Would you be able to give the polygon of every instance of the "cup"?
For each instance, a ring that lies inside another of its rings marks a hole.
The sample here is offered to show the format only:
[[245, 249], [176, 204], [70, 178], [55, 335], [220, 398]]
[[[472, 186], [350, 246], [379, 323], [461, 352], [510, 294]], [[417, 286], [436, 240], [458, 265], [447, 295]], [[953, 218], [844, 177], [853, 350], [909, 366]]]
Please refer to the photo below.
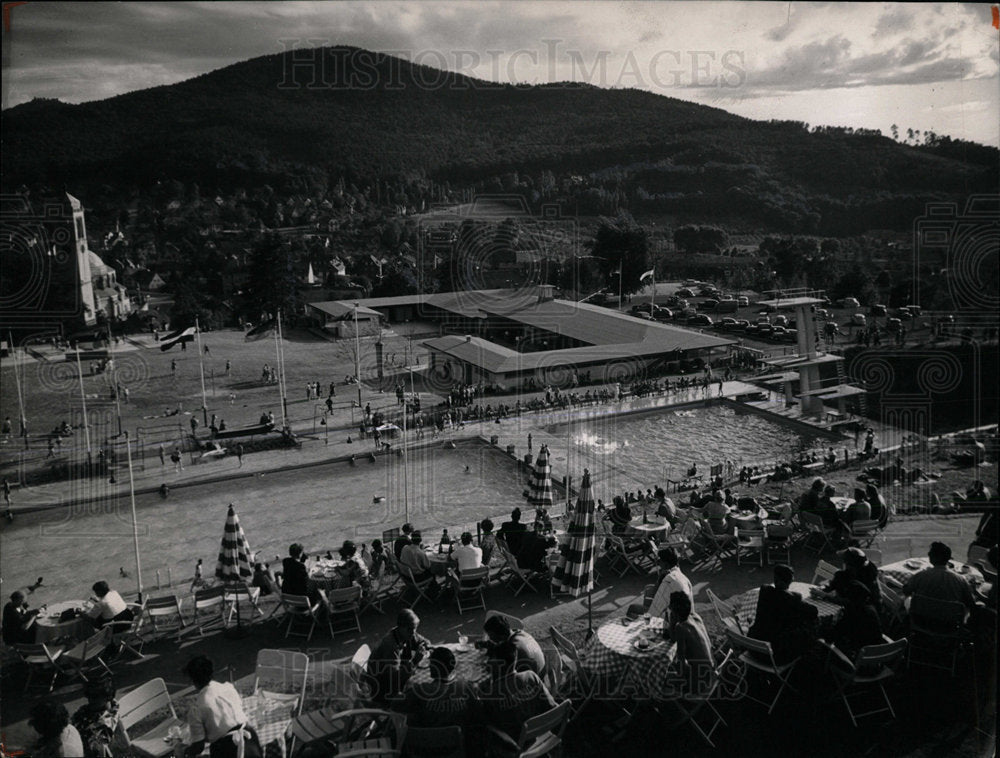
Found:
[[646, 613], [642, 616], [645, 626], [649, 627], [651, 622], [651, 615], [648, 613]]
[[458, 640], [459, 644], [462, 648], [466, 648], [468, 644], [468, 636], [464, 634], [458, 634]]

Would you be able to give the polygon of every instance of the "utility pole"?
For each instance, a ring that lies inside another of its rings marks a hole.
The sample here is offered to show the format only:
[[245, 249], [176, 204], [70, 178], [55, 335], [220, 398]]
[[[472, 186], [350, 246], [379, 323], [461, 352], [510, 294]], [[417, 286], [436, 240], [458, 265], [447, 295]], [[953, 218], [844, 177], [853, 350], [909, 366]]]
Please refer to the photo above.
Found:
[[358, 395], [358, 405], [359, 409], [363, 409], [362, 392], [360, 377], [360, 340], [358, 316], [359, 302], [354, 303], [354, 314], [356, 345], [355, 363], [356, 373], [356, 379]]

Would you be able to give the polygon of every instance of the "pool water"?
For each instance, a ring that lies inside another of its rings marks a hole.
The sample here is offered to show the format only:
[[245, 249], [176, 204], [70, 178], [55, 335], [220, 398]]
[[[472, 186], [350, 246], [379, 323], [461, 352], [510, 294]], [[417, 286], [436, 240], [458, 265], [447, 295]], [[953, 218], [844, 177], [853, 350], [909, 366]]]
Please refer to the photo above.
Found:
[[[310, 555], [337, 549], [345, 538], [365, 543], [405, 521], [402, 457], [379, 457], [374, 464], [362, 457], [354, 464], [336, 463], [172, 490], [167, 501], [154, 494], [136, 497], [144, 586], [154, 588], [158, 569], [165, 584], [169, 566], [178, 591], [186, 595], [198, 557], [203, 559], [205, 577], [213, 576], [229, 502], [233, 502], [252, 550], [259, 551], [261, 560], [272, 562], [276, 555], [285, 556], [291, 542], [301, 542]], [[32, 605], [90, 597], [92, 583], [103, 578], [124, 592], [136, 589], [131, 516], [127, 497], [121, 500], [24, 515], [0, 528], [0, 574], [5, 595], [44, 576], [44, 586], [29, 598]], [[524, 479], [510, 459], [495, 449], [470, 440], [453, 450], [437, 447], [409, 453], [409, 520], [424, 531], [425, 541], [438, 542], [442, 529], [508, 513], [516, 505], [524, 506]], [[121, 578], [120, 567], [130, 575]]]
[[[813, 435], [750, 412], [739, 412], [728, 404], [704, 407], [654, 411], [552, 426], [547, 430], [556, 437], [569, 439], [569, 471], [581, 473], [585, 467], [590, 470], [595, 489], [595, 497], [608, 501], [609, 497], [627, 490], [652, 488], [659, 484], [667, 490], [667, 479], [682, 480], [688, 468], [694, 463], [707, 482], [711, 465], [732, 461], [737, 472], [743, 465], [758, 466], [764, 471], [771, 463], [796, 458], [800, 453], [814, 451], [821, 457], [836, 441], [818, 434]], [[565, 460], [565, 452], [553, 452], [557, 460]]]

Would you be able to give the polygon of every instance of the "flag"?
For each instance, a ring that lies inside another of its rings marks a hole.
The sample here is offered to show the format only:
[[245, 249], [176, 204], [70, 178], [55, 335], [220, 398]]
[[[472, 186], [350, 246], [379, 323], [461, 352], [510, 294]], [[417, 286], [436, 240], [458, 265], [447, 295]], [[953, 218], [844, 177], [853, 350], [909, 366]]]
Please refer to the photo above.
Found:
[[640, 282], [644, 281], [645, 279], [654, 277], [655, 270], [652, 269], [642, 274], [640, 278]]
[[176, 344], [184, 342], [189, 342], [193, 341], [196, 333], [195, 327], [189, 327], [182, 330], [177, 330], [166, 335], [160, 339], [160, 347], [161, 351], [166, 351], [170, 349]]
[[268, 337], [274, 330], [274, 320], [268, 320], [250, 329], [245, 335], [245, 341], [256, 341]]

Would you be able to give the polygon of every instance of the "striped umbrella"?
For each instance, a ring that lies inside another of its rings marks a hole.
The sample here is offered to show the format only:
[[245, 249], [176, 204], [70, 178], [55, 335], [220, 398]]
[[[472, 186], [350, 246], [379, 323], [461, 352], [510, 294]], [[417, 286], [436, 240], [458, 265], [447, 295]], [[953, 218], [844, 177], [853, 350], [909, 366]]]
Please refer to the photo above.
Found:
[[553, 501], [551, 477], [551, 467], [549, 463], [549, 450], [547, 445], [541, 445], [529, 487], [527, 499], [530, 504], [547, 508], [553, 506]]
[[[585, 593], [589, 596], [593, 588], [593, 580], [596, 546], [596, 531], [594, 518], [595, 504], [593, 496], [589, 469], [585, 469], [573, 517], [568, 526], [568, 543], [561, 555], [553, 575], [552, 583], [557, 591], [566, 592], [577, 598]], [[592, 633], [592, 619], [590, 605], [588, 601], [588, 629]]]
[[246, 580], [252, 577], [251, 550], [234, 508], [234, 504], [229, 504], [225, 527], [214, 575], [225, 583], [235, 583], [237, 591], [235, 596], [236, 606], [237, 627], [241, 627], [241, 619], [239, 605], [239, 585], [245, 585]]

